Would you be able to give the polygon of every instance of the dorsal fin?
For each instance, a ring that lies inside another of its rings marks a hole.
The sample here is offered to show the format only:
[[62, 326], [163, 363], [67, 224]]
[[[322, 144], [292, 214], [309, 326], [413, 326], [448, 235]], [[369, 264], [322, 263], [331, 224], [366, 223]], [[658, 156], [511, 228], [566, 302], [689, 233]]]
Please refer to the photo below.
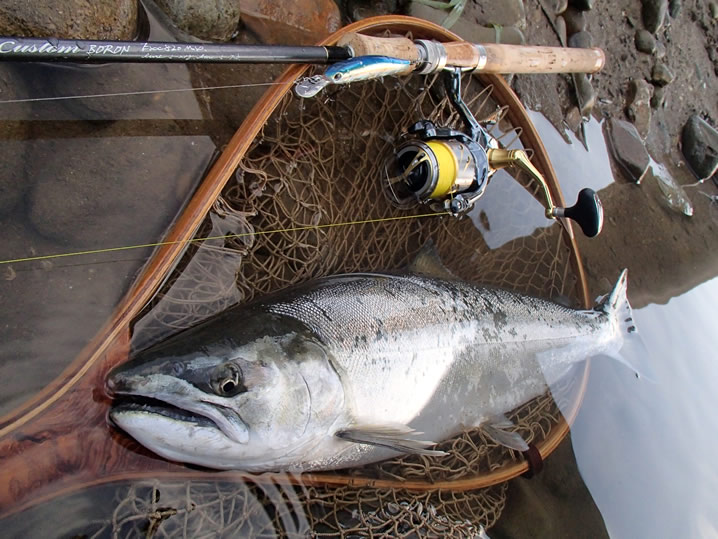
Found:
[[407, 268], [407, 272], [425, 275], [438, 278], [452, 280], [458, 280], [458, 278], [445, 267], [440, 258], [433, 241], [429, 240], [421, 249]]

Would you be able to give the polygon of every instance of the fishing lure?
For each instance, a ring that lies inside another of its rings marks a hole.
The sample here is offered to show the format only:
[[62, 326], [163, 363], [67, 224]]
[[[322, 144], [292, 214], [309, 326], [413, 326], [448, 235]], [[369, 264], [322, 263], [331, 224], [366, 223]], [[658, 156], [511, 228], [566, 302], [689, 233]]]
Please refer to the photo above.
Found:
[[329, 84], [347, 84], [352, 82], [372, 79], [386, 76], [411, 73], [414, 66], [411, 61], [382, 56], [363, 56], [335, 63], [327, 69], [325, 73], [303, 78], [296, 84], [295, 91], [298, 96], [305, 98], [313, 97]]

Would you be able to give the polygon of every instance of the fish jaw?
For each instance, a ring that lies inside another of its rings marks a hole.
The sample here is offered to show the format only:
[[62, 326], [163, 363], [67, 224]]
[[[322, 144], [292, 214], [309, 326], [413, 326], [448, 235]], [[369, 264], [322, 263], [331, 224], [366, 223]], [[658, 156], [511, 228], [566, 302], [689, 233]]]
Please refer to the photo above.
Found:
[[[231, 469], [240, 467], [237, 463], [242, 454], [241, 445], [229, 438], [211, 421], [201, 416], [171, 416], [167, 408], [154, 408], [147, 406], [137, 406], [122, 404], [111, 408], [110, 417], [114, 424], [126, 432], [131, 433], [134, 439], [160, 456], [169, 460], [218, 469]], [[251, 460], [244, 458], [241, 467], [247, 471], [262, 471], [262, 467], [254, 469]], [[206, 448], [213, 448], [210, 453]]]
[[[238, 413], [217, 397], [209, 395], [186, 381], [173, 376], [158, 373], [142, 376], [118, 372], [109, 377], [107, 383], [108, 387], [113, 394], [119, 396], [144, 397], [160, 401], [178, 409], [190, 412], [213, 422], [223, 435], [238, 444], [248, 443], [249, 435], [248, 427], [242, 420]], [[157, 404], [147, 407], [145, 413], [158, 413], [160, 406]], [[186, 414], [185, 423], [189, 422], [190, 414]]]

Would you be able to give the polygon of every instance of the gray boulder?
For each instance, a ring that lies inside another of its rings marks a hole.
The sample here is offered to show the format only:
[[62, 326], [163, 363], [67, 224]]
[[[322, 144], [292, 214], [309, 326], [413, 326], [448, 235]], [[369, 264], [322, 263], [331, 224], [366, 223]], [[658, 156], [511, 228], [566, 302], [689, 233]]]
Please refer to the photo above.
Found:
[[240, 9], [238, 0], [215, 0], [210, 2], [203, 0], [155, 0], [161, 9], [173, 20], [178, 27], [192, 35], [203, 39], [219, 41], [228, 41], [236, 31], [240, 20]]
[[138, 6], [137, 0], [94, 0], [90, 2], [74, 0], [55, 0], [51, 2], [35, 2], [24, 0], [3, 0], [0, 4], [0, 35], [32, 37], [55, 37], [73, 39], [132, 40], [137, 32]]
[[655, 34], [662, 27], [668, 8], [668, 0], [642, 0], [642, 17], [644, 26], [650, 33]]
[[631, 181], [640, 183], [644, 176], [650, 164], [650, 157], [644, 145], [638, 132], [633, 124], [623, 120], [613, 118], [608, 121], [605, 129], [605, 133], [612, 155], [620, 167]]
[[696, 113], [689, 118], [682, 131], [682, 151], [690, 167], [700, 180], [708, 179], [715, 174], [718, 167], [718, 131], [701, 118]]

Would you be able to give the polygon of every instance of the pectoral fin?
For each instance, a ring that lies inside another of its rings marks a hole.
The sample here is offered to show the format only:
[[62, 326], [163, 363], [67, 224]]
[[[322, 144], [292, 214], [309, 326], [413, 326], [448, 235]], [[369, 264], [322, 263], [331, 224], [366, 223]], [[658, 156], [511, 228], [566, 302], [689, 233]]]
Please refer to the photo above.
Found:
[[491, 419], [491, 422], [481, 425], [487, 436], [497, 443], [509, 448], [522, 452], [526, 451], [530, 448], [527, 443], [519, 433], [508, 430], [514, 427], [514, 423], [502, 416]]
[[383, 447], [399, 452], [433, 456], [443, 456], [447, 454], [443, 451], [426, 449], [437, 442], [415, 439], [411, 436], [422, 434], [404, 425], [393, 425], [389, 426], [379, 425], [358, 425], [352, 428], [341, 430], [334, 434], [341, 439], [358, 443]]

